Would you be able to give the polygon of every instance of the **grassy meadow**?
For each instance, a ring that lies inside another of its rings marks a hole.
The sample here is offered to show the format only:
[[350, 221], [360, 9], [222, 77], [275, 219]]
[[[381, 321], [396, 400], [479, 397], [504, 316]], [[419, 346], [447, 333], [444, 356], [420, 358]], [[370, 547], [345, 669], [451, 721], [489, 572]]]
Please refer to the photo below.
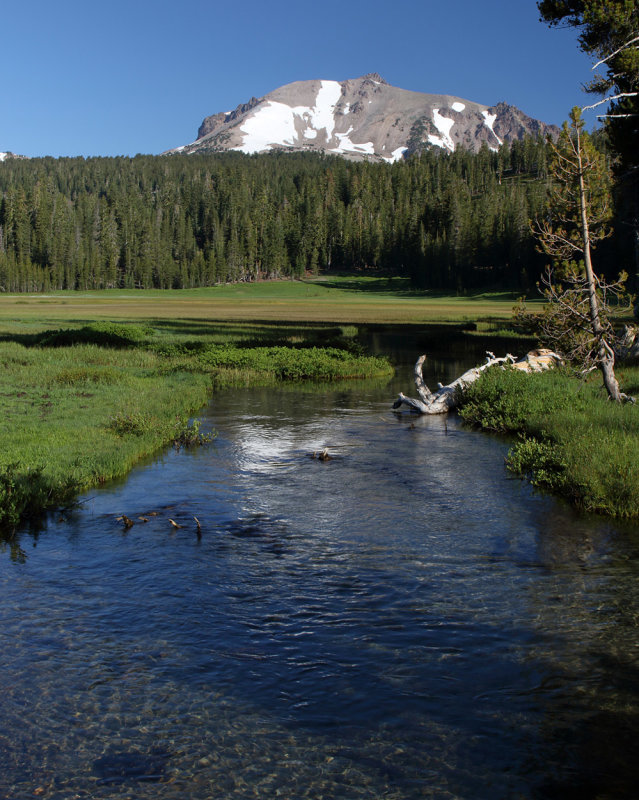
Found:
[[215, 384], [246, 386], [284, 380], [356, 378], [393, 374], [391, 364], [359, 352], [352, 339], [357, 324], [387, 322], [413, 324], [472, 321], [492, 326], [509, 317], [514, 300], [512, 296], [446, 297], [414, 292], [405, 279], [351, 278], [308, 281], [282, 281], [222, 286], [199, 290], [62, 292], [50, 294], [0, 294], [0, 434], [4, 445], [0, 453], [0, 526], [9, 531], [22, 520], [70, 501], [79, 492], [126, 473], [137, 460], [171, 443], [197, 443], [200, 437], [187, 420], [209, 400]]
[[509, 319], [517, 297], [509, 293], [486, 293], [463, 296], [451, 296], [413, 289], [406, 278], [349, 277], [338, 276], [302, 281], [269, 281], [216, 286], [202, 289], [164, 290], [101, 290], [89, 293], [64, 291], [49, 294], [0, 294], [0, 326], [3, 320], [35, 322], [41, 319], [66, 321], [92, 321], [97, 319], [126, 320], [204, 320], [222, 322], [238, 322], [354, 323], [415, 324]]

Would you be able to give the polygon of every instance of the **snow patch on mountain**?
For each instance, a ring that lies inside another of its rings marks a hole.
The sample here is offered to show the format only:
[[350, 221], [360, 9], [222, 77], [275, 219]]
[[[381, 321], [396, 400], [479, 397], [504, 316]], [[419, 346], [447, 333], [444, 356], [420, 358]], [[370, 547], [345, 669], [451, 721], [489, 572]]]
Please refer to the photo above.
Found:
[[341, 97], [341, 83], [334, 81], [321, 81], [314, 108], [312, 109], [310, 121], [311, 126], [317, 130], [325, 129], [328, 141], [332, 137], [335, 126], [335, 109]]
[[327, 151], [336, 154], [367, 154], [374, 155], [375, 151], [374, 142], [369, 142], [357, 144], [350, 139], [350, 135], [354, 129], [352, 124], [346, 133], [334, 133], [335, 137], [340, 144], [328, 148]]
[[352, 148], [352, 144], [349, 138], [354, 129], [352, 125], [348, 129], [345, 133], [340, 133], [334, 134], [339, 141], [337, 148], [332, 148], [339, 151], [346, 147], [347, 149], [350, 145]]
[[433, 122], [440, 134], [440, 136], [429, 134], [428, 139], [431, 144], [453, 151], [455, 146], [450, 134], [451, 129], [454, 124], [454, 120], [441, 115], [438, 108], [433, 108]]
[[313, 107], [303, 106], [292, 106], [272, 100], [267, 101], [250, 116], [246, 119], [240, 129], [245, 134], [242, 144], [233, 148], [248, 154], [271, 149], [279, 144], [295, 146], [301, 127], [304, 139], [315, 140], [319, 132], [325, 130], [327, 142], [333, 137], [335, 125], [335, 108], [341, 96], [341, 85], [334, 81], [321, 81]]
[[242, 144], [234, 148], [248, 154], [254, 153], [263, 150], [271, 150], [275, 142], [293, 145], [296, 133], [295, 126], [295, 110], [285, 104], [273, 101], [267, 101], [251, 116], [247, 117], [240, 129], [245, 135]]
[[452, 109], [453, 110], [460, 113], [464, 111], [466, 107], [465, 103], [459, 102], [454, 102], [451, 107]]
[[404, 154], [409, 149], [406, 147], [399, 147], [392, 152], [390, 156], [383, 156], [384, 160], [390, 163], [393, 163], [397, 161], [402, 160]]
[[498, 137], [493, 128], [493, 126], [496, 120], [497, 116], [496, 114], [490, 114], [488, 110], [483, 110], [482, 115], [484, 118], [486, 127], [489, 129], [501, 147], [502, 143], [503, 144], [502, 140]]

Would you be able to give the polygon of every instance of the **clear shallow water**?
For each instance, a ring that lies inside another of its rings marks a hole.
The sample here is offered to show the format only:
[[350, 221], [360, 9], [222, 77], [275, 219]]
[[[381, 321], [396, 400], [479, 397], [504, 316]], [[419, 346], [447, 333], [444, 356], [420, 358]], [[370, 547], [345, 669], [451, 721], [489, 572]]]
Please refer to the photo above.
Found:
[[[214, 446], [190, 452], [170, 452], [137, 470], [122, 484], [91, 493], [79, 509], [0, 553], [3, 698], [0, 703], [0, 798], [97, 798], [556, 798], [635, 797], [639, 770], [634, 753], [639, 724], [638, 686], [639, 531], [576, 515], [550, 498], [537, 496], [502, 469], [507, 444], [463, 428], [456, 419], [398, 417], [388, 411], [398, 389], [411, 390], [408, 371], [392, 382], [218, 393], [206, 415], [219, 433]], [[477, 356], [461, 352], [454, 363], [432, 363], [438, 378], [446, 379]], [[326, 463], [310, 457], [326, 445], [334, 457]], [[115, 518], [124, 513], [137, 522], [128, 532]], [[194, 515], [203, 527], [198, 540]]]

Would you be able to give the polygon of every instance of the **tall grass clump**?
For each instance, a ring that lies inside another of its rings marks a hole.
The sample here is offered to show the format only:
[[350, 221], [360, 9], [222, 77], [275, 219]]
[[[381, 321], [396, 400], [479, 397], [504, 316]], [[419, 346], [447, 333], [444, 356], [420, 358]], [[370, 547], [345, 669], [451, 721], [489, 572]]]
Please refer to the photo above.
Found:
[[218, 347], [207, 350], [199, 356], [199, 363], [215, 370], [227, 368], [271, 375], [278, 380], [297, 380], [312, 379], [319, 380], [367, 377], [378, 374], [391, 373], [390, 364], [384, 359], [373, 357], [361, 357], [346, 351], [333, 348], [258, 347], [254, 348]]
[[384, 376], [390, 376], [394, 370], [386, 358], [360, 355], [350, 351], [331, 347], [262, 346], [248, 347], [229, 344], [212, 344], [204, 342], [186, 342], [181, 344], [163, 345], [156, 350], [166, 358], [166, 368], [204, 371], [210, 374], [216, 385], [236, 385], [267, 384], [283, 381], [314, 380], [320, 381]]
[[[488, 371], [464, 393], [460, 413], [465, 421], [484, 429], [517, 435], [519, 439], [507, 455], [507, 466], [514, 473], [527, 478], [536, 486], [560, 494], [582, 509], [619, 517], [639, 518], [639, 406], [610, 404], [597, 380], [584, 382], [561, 370], [531, 375], [508, 369]], [[639, 370], [625, 370], [625, 382], [636, 382]]]
[[155, 334], [152, 326], [144, 325], [106, 322], [95, 322], [79, 328], [63, 329], [45, 332], [38, 337], [38, 345], [46, 347], [67, 347], [80, 344], [92, 344], [103, 347], [118, 348], [136, 347], [145, 342]]
[[13, 529], [22, 521], [38, 515], [45, 508], [53, 504], [59, 505], [69, 500], [76, 489], [72, 482], [60, 479], [52, 480], [44, 474], [43, 468], [27, 468], [19, 462], [0, 466], [0, 524], [6, 529]]

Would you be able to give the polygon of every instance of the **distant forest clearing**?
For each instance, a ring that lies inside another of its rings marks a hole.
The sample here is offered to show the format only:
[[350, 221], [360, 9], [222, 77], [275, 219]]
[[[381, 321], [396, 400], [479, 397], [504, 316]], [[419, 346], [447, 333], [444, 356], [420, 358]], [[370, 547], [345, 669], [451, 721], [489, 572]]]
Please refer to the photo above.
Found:
[[299, 281], [265, 281], [186, 290], [101, 290], [90, 292], [63, 291], [46, 294], [0, 294], [0, 320], [21, 320], [26, 324], [43, 323], [47, 320], [85, 321], [101, 318], [132, 320], [161, 318], [182, 319], [205, 319], [209, 321], [264, 321], [362, 323], [405, 323], [502, 321], [510, 318], [517, 296], [508, 292], [454, 296], [414, 289], [407, 278], [341, 277]]

